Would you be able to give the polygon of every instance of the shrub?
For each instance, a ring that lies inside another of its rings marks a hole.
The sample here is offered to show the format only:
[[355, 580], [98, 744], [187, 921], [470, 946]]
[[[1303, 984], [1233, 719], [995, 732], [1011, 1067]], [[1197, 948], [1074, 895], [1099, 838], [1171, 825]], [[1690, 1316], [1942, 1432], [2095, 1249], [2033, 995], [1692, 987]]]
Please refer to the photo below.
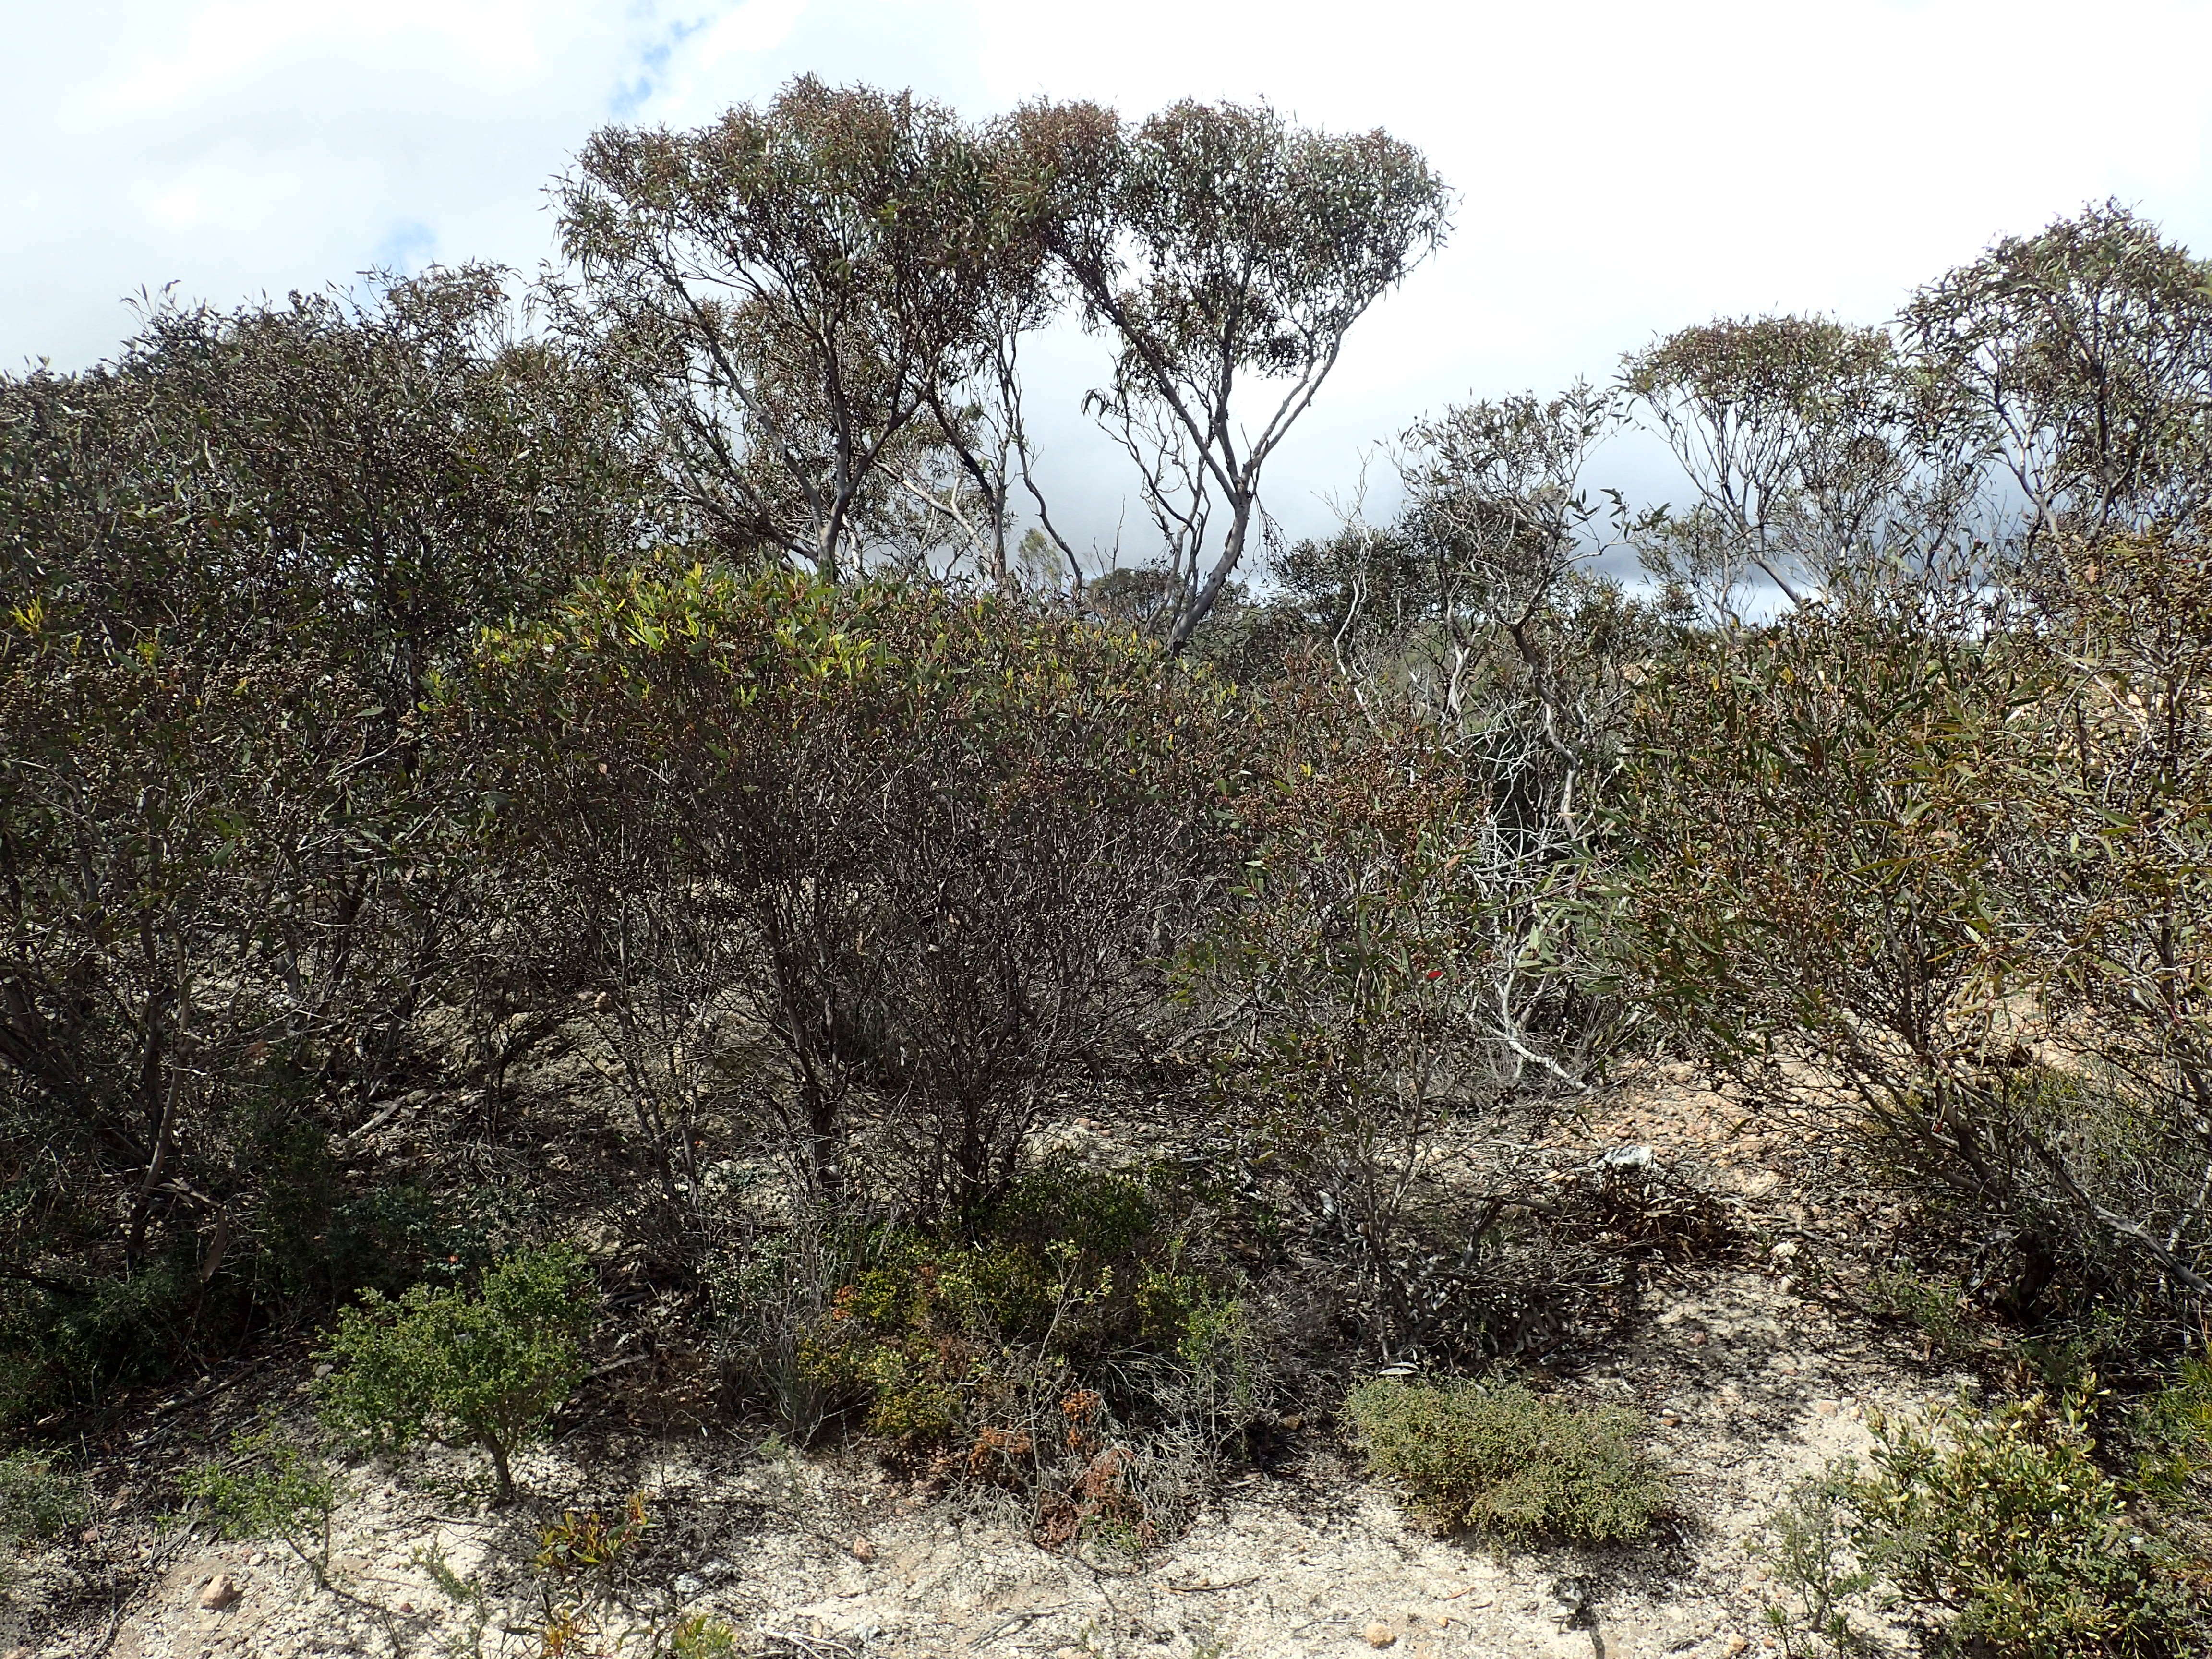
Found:
[[1258, 1338], [1234, 1289], [1200, 1268], [1162, 1216], [1159, 1182], [1121, 1174], [1079, 1171], [1055, 1160], [1023, 1176], [976, 1218], [986, 1236], [830, 1221], [803, 1206], [787, 1228], [744, 1238], [718, 1261], [711, 1278], [725, 1376], [741, 1394], [768, 1407], [795, 1439], [847, 1416], [932, 1477], [998, 1488], [1028, 1501], [1039, 1543], [1144, 1547], [1182, 1523], [1201, 1477], [1261, 1412], [1268, 1389]]
[[0, 1545], [16, 1549], [28, 1544], [50, 1540], [85, 1522], [90, 1513], [90, 1498], [82, 1480], [28, 1449], [20, 1449], [0, 1458]]
[[775, 1231], [747, 1231], [708, 1257], [706, 1277], [713, 1312], [714, 1352], [724, 1383], [738, 1400], [766, 1407], [781, 1433], [799, 1446], [811, 1444], [828, 1426], [866, 1404], [866, 1392], [852, 1379], [829, 1370], [819, 1363], [819, 1346], [832, 1326], [833, 1301], [872, 1258], [875, 1241], [867, 1227], [831, 1219], [817, 1205], [797, 1204], [789, 1225]]
[[1442, 1528], [1474, 1529], [1510, 1543], [1544, 1539], [1594, 1541], [1632, 1538], [1646, 1532], [1669, 1501], [1669, 1480], [1632, 1442], [1640, 1423], [1632, 1412], [1609, 1406], [1581, 1410], [1516, 1383], [1492, 1387], [1466, 1380], [1430, 1383], [1378, 1377], [1352, 1391], [1346, 1407], [1372, 1469], [1401, 1486], [1418, 1511]]
[[1850, 1623], [1850, 1605], [1875, 1587], [1878, 1577], [1859, 1560], [1852, 1547], [1850, 1506], [1852, 1478], [1848, 1463], [1842, 1462], [1795, 1486], [1787, 1501], [1767, 1518], [1767, 1539], [1753, 1545], [1753, 1553], [1766, 1560], [1782, 1597], [1765, 1607], [1766, 1622], [1790, 1659], [1811, 1659], [1825, 1649], [1843, 1659], [1866, 1646]]
[[[618, 1519], [610, 1521], [600, 1511], [565, 1510], [558, 1522], [540, 1528], [526, 1600], [537, 1605], [526, 1614], [504, 1595], [496, 1597], [482, 1574], [463, 1576], [435, 1545], [416, 1548], [410, 1558], [449, 1604], [447, 1652], [483, 1656], [496, 1624], [507, 1636], [528, 1638], [544, 1659], [616, 1659], [635, 1654], [654, 1659], [735, 1659], [738, 1635], [727, 1624], [708, 1614], [676, 1613], [665, 1604], [647, 1609], [638, 1607], [640, 1546], [654, 1524], [642, 1494], [633, 1493]], [[514, 1651], [502, 1638], [495, 1650]]]
[[1999, 1659], [2118, 1659], [2191, 1652], [2203, 1613], [2179, 1575], [2177, 1553], [2130, 1509], [2130, 1492], [2095, 1464], [2087, 1423], [2094, 1399], [2093, 1382], [2054, 1405], [2040, 1395], [1986, 1414], [1941, 1407], [1923, 1417], [1877, 1423], [1873, 1473], [1852, 1488], [1856, 1548], [1911, 1597], [1946, 1611], [1948, 1644]]
[[[2212, 1363], [2200, 1358], [2184, 1362], [2176, 1374], [2136, 1408], [2130, 1428], [2136, 1455], [2134, 1481], [2142, 1491], [2162, 1502], [2186, 1501], [2212, 1470]], [[2200, 1502], [2191, 1505], [2202, 1515], [2209, 1507]]]
[[277, 1540], [286, 1544], [325, 1587], [330, 1583], [331, 1518], [344, 1492], [342, 1484], [314, 1455], [289, 1439], [277, 1425], [265, 1421], [257, 1428], [239, 1430], [230, 1437], [227, 1458], [207, 1462], [187, 1472], [179, 1482], [184, 1497], [223, 1538]]
[[1774, 1517], [1778, 1577], [1805, 1605], [1802, 1622], [1788, 1607], [1769, 1610], [1785, 1642], [1799, 1633], [1848, 1651], [1847, 1604], [1882, 1583], [1929, 1612], [1937, 1649], [1992, 1659], [2157, 1659], [2199, 1652], [2208, 1631], [2203, 1570], [2160, 1525], [2151, 1502], [2176, 1471], [2166, 1452], [2196, 1439], [2188, 1401], [2160, 1396], [2132, 1425], [2152, 1452], [2130, 1480], [2100, 1468], [2088, 1423], [2099, 1395], [2093, 1378], [2053, 1401], [2042, 1394], [1984, 1413], [1960, 1403], [1905, 1419], [1876, 1419], [1870, 1471], [1839, 1461]]
[[1639, 693], [1609, 817], [1622, 854], [1608, 944], [1626, 991], [1718, 1055], [1747, 1063], [1794, 1056], [1834, 1085], [1796, 1085], [1799, 1099], [1838, 1112], [1904, 1185], [2020, 1243], [2013, 1316], [2035, 1322], [2100, 1304], [2098, 1324], [2060, 1337], [2137, 1356], [2179, 1346], [2212, 1289], [2212, 1232], [2199, 1200], [2207, 1124], [2198, 1109], [2212, 1066], [2200, 1006], [2178, 988], [2201, 976], [2212, 895], [2199, 854], [2212, 748], [2203, 696], [2212, 589], [2197, 546], [2123, 538], [2052, 548], [2027, 566], [2021, 626], [1992, 626], [1974, 585], [1856, 583], [1768, 628], [1707, 635], [1660, 662]]
[[496, 1503], [513, 1498], [511, 1454], [537, 1437], [586, 1374], [582, 1347], [594, 1313], [582, 1295], [586, 1263], [570, 1249], [555, 1247], [516, 1253], [485, 1275], [479, 1293], [416, 1285], [394, 1302], [368, 1291], [360, 1307], [341, 1310], [338, 1328], [322, 1357], [344, 1367], [327, 1379], [321, 1394], [327, 1420], [343, 1434], [381, 1449], [401, 1450], [428, 1437], [444, 1443], [476, 1445], [490, 1455]]
[[187, 1261], [171, 1256], [148, 1261], [137, 1273], [14, 1286], [0, 1300], [0, 1421], [21, 1421], [51, 1411], [90, 1404], [109, 1391], [158, 1378], [171, 1368], [190, 1322], [196, 1285]]
[[1868, 1276], [1866, 1302], [1872, 1310], [1908, 1322], [1921, 1333], [1926, 1356], [1957, 1359], [1978, 1349], [1983, 1324], [1965, 1285], [1946, 1276], [1923, 1274], [1908, 1262], [1877, 1269]]
[[886, 1229], [834, 1295], [809, 1346], [808, 1363], [817, 1379], [846, 1387], [867, 1401], [866, 1428], [915, 1451], [972, 1440], [988, 1427], [1036, 1433], [1035, 1409], [1053, 1410], [1065, 1394], [1109, 1377], [1116, 1410], [1157, 1406], [1141, 1382], [1203, 1380], [1215, 1417], [1256, 1395], [1246, 1358], [1249, 1343], [1237, 1301], [1185, 1262], [1178, 1241], [1163, 1236], [1141, 1186], [1124, 1177], [1055, 1172], [1021, 1182], [994, 1218], [1008, 1232], [970, 1245]]

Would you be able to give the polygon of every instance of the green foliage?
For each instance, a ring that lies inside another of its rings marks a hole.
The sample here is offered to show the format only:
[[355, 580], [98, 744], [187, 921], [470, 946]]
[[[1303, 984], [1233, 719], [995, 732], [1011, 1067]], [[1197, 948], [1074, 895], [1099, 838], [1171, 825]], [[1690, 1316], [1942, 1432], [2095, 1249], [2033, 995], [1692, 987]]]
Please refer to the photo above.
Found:
[[1785, 1503], [1767, 1517], [1767, 1538], [1753, 1547], [1769, 1565], [1778, 1586], [1788, 1599], [1768, 1603], [1765, 1620], [1790, 1659], [1810, 1659], [1825, 1650], [1844, 1659], [1865, 1645], [1850, 1624], [1849, 1603], [1875, 1588], [1879, 1576], [1859, 1563], [1852, 1550], [1849, 1504], [1852, 1488], [1849, 1470], [1837, 1468], [1798, 1485]]
[[25, 1419], [98, 1401], [112, 1389], [154, 1380], [167, 1374], [190, 1328], [198, 1290], [189, 1261], [173, 1255], [146, 1263], [136, 1275], [11, 1286], [0, 1291], [0, 1420]]
[[738, 1651], [738, 1634], [725, 1622], [707, 1614], [691, 1614], [679, 1620], [670, 1636], [666, 1659], [732, 1659]]
[[2195, 1652], [2206, 1631], [2201, 1577], [2141, 1509], [2138, 1492], [2100, 1468], [2087, 1425], [2096, 1397], [2094, 1382], [2056, 1402], [2039, 1395], [1983, 1413], [1961, 1407], [1939, 1407], [1923, 1416], [1878, 1421], [1869, 1472], [1844, 1472], [1837, 1492], [1850, 1510], [1850, 1541], [1856, 1559], [1913, 1601], [1939, 1611], [1945, 1649], [2003, 1659], [2142, 1659]]
[[2207, 1474], [2212, 1474], [2212, 1362], [2191, 1358], [2135, 1410], [2130, 1437], [2137, 1451], [2135, 1481], [2144, 1492], [2160, 1500], [2177, 1500], [2192, 1493]]
[[320, 1395], [325, 1419], [339, 1431], [376, 1449], [399, 1451], [426, 1438], [482, 1448], [493, 1460], [495, 1502], [513, 1498], [510, 1456], [540, 1433], [586, 1374], [582, 1346], [597, 1312], [586, 1291], [588, 1268], [579, 1254], [563, 1246], [512, 1255], [485, 1274], [478, 1291], [417, 1285], [394, 1300], [369, 1291], [359, 1307], [344, 1309], [323, 1357], [343, 1368], [324, 1381]]
[[[1346, 136], [1299, 127], [1267, 106], [1183, 100], [1133, 124], [1095, 104], [1034, 101], [1006, 123], [1018, 196], [1041, 199], [1039, 234], [1081, 301], [1086, 321], [1112, 331], [1117, 350], [1113, 380], [1089, 400], [1097, 416], [1139, 461], [1149, 506], [1163, 536], [1172, 617], [1167, 636], [1181, 650], [1227, 586], [1257, 528], [1260, 472], [1334, 368], [1349, 328], [1445, 239], [1450, 217], [1449, 191], [1419, 151], [1380, 132]], [[1261, 421], [1244, 432], [1233, 416], [1257, 388]], [[1217, 503], [1224, 526], [1209, 546]]]
[[560, 191], [562, 246], [581, 280], [589, 312], [578, 320], [623, 376], [680, 488], [725, 546], [811, 562], [825, 579], [849, 572], [867, 532], [884, 532], [896, 492], [881, 476], [933, 417], [949, 441], [967, 424], [948, 413], [1004, 328], [1035, 326], [1048, 311], [1021, 192], [989, 188], [1000, 177], [986, 140], [940, 103], [866, 86], [834, 87], [804, 75], [762, 106], [738, 106], [696, 131], [609, 127], [593, 135]]
[[[1381, 1357], [1413, 1351], [1493, 1352], [1513, 1342], [1513, 1316], [1492, 1319], [1490, 1298], [1466, 1293], [1466, 1275], [1499, 1217], [1463, 1196], [1488, 1184], [1482, 1175], [1460, 1187], [1422, 1179], [1433, 1153], [1457, 1127], [1498, 1115], [1510, 1100], [1566, 1089], [1606, 1041], [1607, 1012], [1577, 987], [1576, 893], [1583, 849], [1538, 773], [1543, 762], [1510, 744], [1461, 746], [1460, 734], [1419, 718], [1386, 716], [1331, 677], [1291, 672], [1252, 701], [1244, 768], [1231, 797], [1243, 860], [1235, 884], [1176, 962], [1181, 994], [1219, 1035], [1211, 1054], [1224, 1113], [1270, 1162], [1297, 1172], [1295, 1200], [1314, 1236], [1336, 1239], [1329, 1264], [1346, 1304]], [[1503, 834], [1500, 817], [1523, 818], [1522, 828]]]
[[231, 312], [159, 302], [113, 361], [75, 375], [39, 372], [0, 380], [0, 588], [41, 607], [50, 627], [129, 649], [143, 641], [228, 656], [296, 647], [373, 686], [394, 718], [481, 622], [525, 611], [600, 561], [614, 539], [635, 523], [635, 476], [617, 448], [616, 413], [578, 359], [515, 337], [504, 271], [477, 264], [373, 283], [353, 302], [310, 292]]
[[1060, 1170], [1018, 1184], [994, 1213], [999, 1227], [973, 1243], [946, 1244], [912, 1232], [880, 1237], [865, 1267], [836, 1290], [805, 1361], [815, 1374], [866, 1398], [866, 1427], [915, 1450], [973, 1443], [984, 1431], [1024, 1417], [1040, 1392], [1070, 1396], [1108, 1359], [1122, 1364], [1152, 1355], [1200, 1369], [1230, 1392], [1253, 1393], [1249, 1378], [1232, 1378], [1245, 1336], [1236, 1301], [1183, 1264], [1175, 1240], [1161, 1237], [1143, 1187], [1128, 1178]]
[[2212, 614], [2201, 562], [2161, 544], [2106, 543], [2067, 555], [2035, 579], [2046, 614], [2036, 627], [1990, 629], [1972, 586], [1873, 578], [1761, 630], [1716, 630], [1684, 645], [1639, 690], [1611, 823], [1623, 855], [1608, 948], [1620, 982], [1713, 1053], [1745, 1062], [1799, 1056], [1840, 1085], [1826, 1096], [1903, 1182], [2020, 1239], [2026, 1285], [2013, 1313], [2033, 1322], [2097, 1304], [2112, 1317], [2063, 1339], [2154, 1347], [2179, 1336], [2172, 1287], [2203, 1296], [2212, 1245], [2197, 1197], [2203, 1161], [2207, 1062], [2200, 985], [2212, 921], [2197, 808], [2212, 749], [2202, 713], [2202, 632], [2178, 619]]
[[[1206, 676], [1167, 668], [1157, 648], [1126, 634], [1004, 601], [886, 581], [834, 587], [788, 573], [668, 562], [582, 586], [548, 619], [483, 640], [477, 676], [445, 711], [486, 749], [487, 848], [519, 885], [551, 888], [563, 904], [532, 921], [545, 974], [626, 988], [609, 1010], [656, 1158], [683, 1180], [699, 1089], [672, 1086], [665, 1057], [720, 994], [751, 1000], [781, 1053], [790, 1086], [751, 1099], [784, 1115], [788, 1148], [824, 1193], [836, 1188], [849, 1116], [878, 1103], [892, 1122], [882, 1172], [928, 1220], [972, 1219], [1021, 1174], [1053, 1079], [1084, 1054], [1124, 1038], [1154, 996], [1150, 963], [1175, 913], [1222, 855], [1210, 823], [1222, 696]], [[765, 949], [768, 984], [746, 982], [734, 964]]]
[[969, 1232], [828, 1226], [812, 1219], [738, 1251], [714, 1276], [724, 1358], [732, 1380], [799, 1433], [843, 1415], [934, 1476], [1002, 1486], [1030, 1502], [1035, 1537], [1051, 1547], [1081, 1542], [1141, 1550], [1196, 1498], [1200, 1474], [1261, 1414], [1270, 1392], [1264, 1351], [1227, 1274], [1201, 1267], [1165, 1214], [1160, 1183], [1055, 1161], [1016, 1182]]
[[257, 1427], [239, 1429], [229, 1437], [227, 1456], [199, 1464], [179, 1478], [180, 1493], [203, 1519], [224, 1539], [280, 1540], [294, 1551], [323, 1584], [330, 1581], [332, 1514], [345, 1495], [345, 1485], [313, 1453], [300, 1446], [276, 1421], [265, 1420]]
[[91, 1498], [82, 1479], [26, 1448], [0, 1456], [0, 1547], [15, 1548], [50, 1541], [85, 1523], [91, 1513]]
[[1984, 1326], [1963, 1285], [1949, 1278], [1924, 1276], [1908, 1263], [1895, 1263], [1869, 1273], [1866, 1286], [1867, 1304], [1872, 1310], [1906, 1320], [1920, 1332], [1929, 1354], [1956, 1359], [1977, 1349]]
[[[619, 1518], [610, 1521], [598, 1510], [568, 1510], [538, 1532], [538, 1547], [531, 1562], [536, 1609], [521, 1626], [477, 1577], [463, 1577], [436, 1548], [417, 1548], [411, 1558], [448, 1602], [457, 1630], [448, 1639], [447, 1650], [458, 1659], [482, 1659], [495, 1625], [507, 1636], [527, 1636], [546, 1659], [731, 1659], [738, 1651], [737, 1632], [712, 1615], [636, 1608], [639, 1575], [635, 1557], [653, 1522], [642, 1495], [633, 1493]], [[502, 1654], [512, 1650], [502, 1643], [493, 1650]]]
[[9, 894], [0, 950], [0, 1261], [38, 1295], [4, 1315], [15, 1411], [79, 1406], [276, 1324], [319, 1317], [361, 1282], [403, 1283], [416, 1261], [363, 1222], [365, 1194], [333, 1146], [424, 1063], [428, 1012], [466, 962], [448, 904], [477, 868], [461, 847], [466, 815], [415, 708], [484, 621], [532, 612], [640, 523], [609, 409], [575, 360], [516, 337], [498, 272], [476, 266], [372, 284], [357, 303], [306, 295], [229, 313], [158, 303], [115, 360], [80, 374], [0, 376], [0, 878]]
[[1578, 1408], [1516, 1383], [1492, 1386], [1463, 1380], [1437, 1383], [1377, 1377], [1349, 1395], [1345, 1407], [1373, 1470], [1400, 1485], [1418, 1512], [1443, 1528], [1471, 1529], [1513, 1545], [1547, 1539], [1594, 1542], [1640, 1537], [1664, 1510], [1671, 1497], [1668, 1478], [1632, 1442], [1641, 1425], [1633, 1413], [1616, 1406]]

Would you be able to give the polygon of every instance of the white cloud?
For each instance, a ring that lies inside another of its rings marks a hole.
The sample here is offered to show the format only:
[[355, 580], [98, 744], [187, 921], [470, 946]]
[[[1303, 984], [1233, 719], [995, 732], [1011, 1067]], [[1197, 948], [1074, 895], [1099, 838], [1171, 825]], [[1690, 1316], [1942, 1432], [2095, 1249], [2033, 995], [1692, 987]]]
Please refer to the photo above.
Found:
[[[1296, 528], [1320, 517], [1312, 496], [1352, 484], [1358, 447], [1448, 398], [1608, 374], [1620, 354], [1661, 330], [1724, 313], [1790, 307], [1878, 319], [1911, 288], [1987, 243], [2110, 195], [2137, 204], [2186, 242], [2212, 252], [2205, 139], [2212, 109], [2212, 9], [2191, 0], [1937, 0], [1776, 5], [1770, 0], [1589, 0], [1549, 7], [1510, 0], [1115, 0], [1112, 6], [1040, 7], [1030, 0], [393, 0], [373, 7], [281, 0], [125, 0], [70, 7], [7, 0], [11, 99], [1, 111], [0, 362], [43, 352], [76, 364], [111, 349], [128, 322], [115, 297], [167, 281], [219, 302], [346, 277], [376, 259], [489, 257], [530, 267], [551, 245], [542, 189], [594, 126], [611, 118], [698, 122], [800, 71], [916, 88], [981, 116], [1033, 95], [1092, 96], [1142, 111], [1181, 95], [1258, 97], [1332, 127], [1385, 126], [1422, 146], [1464, 195], [1453, 246], [1364, 325], [1333, 386], [1279, 465], [1275, 506]], [[1073, 409], [1097, 355], [1089, 342], [1054, 343], [1043, 411], [1106, 533], [1121, 488]]]
[[256, 232], [301, 193], [304, 180], [295, 169], [230, 166], [200, 161], [166, 179], [134, 183], [129, 198], [149, 222], [163, 231], [177, 233], [210, 229], [234, 234]]
[[130, 322], [117, 297], [175, 280], [181, 293], [228, 305], [264, 293], [344, 282], [376, 260], [489, 258], [530, 268], [550, 248], [542, 191], [593, 127], [612, 118], [623, 94], [650, 94], [658, 50], [683, 28], [717, 19], [735, 0], [385, 0], [380, 6], [302, 5], [296, 0], [123, 1], [105, 5], [29, 7], [8, 20], [12, 98], [0, 106], [0, 198], [17, 205], [0, 223], [0, 362], [49, 354], [61, 365], [84, 363], [112, 349]]

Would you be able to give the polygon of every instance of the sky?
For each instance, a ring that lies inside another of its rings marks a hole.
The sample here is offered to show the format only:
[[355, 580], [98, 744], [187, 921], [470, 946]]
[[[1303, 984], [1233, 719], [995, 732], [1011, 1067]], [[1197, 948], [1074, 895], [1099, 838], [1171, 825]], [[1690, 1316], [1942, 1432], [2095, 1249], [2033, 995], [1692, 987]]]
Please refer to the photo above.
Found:
[[[1359, 325], [1331, 386], [1272, 469], [1267, 504], [1295, 534], [1322, 529], [1352, 497], [1379, 442], [1446, 403], [1610, 376], [1622, 355], [1668, 330], [1719, 316], [1790, 310], [1879, 322], [1914, 288], [1988, 245], [2110, 197], [2138, 209], [2183, 242], [2211, 254], [2212, 0], [1883, 0], [1368, 1], [1126, 0], [1086, 7], [951, 0], [0, 0], [0, 368], [86, 366], [113, 350], [132, 327], [127, 296], [162, 288], [224, 306], [347, 281], [363, 269], [484, 258], [532, 270], [553, 245], [544, 189], [594, 128], [612, 122], [694, 125], [799, 73], [914, 88], [981, 118], [1036, 95], [1097, 98], [1138, 114], [1182, 97], [1266, 99], [1304, 122], [1343, 131], [1381, 126], [1422, 148], [1461, 196], [1450, 244]], [[1098, 343], [1066, 332], [1037, 350], [1036, 418], [1059, 495], [1079, 502], [1095, 537], [1112, 532], [1127, 483], [1076, 411], [1104, 364]], [[1664, 466], [1632, 442], [1608, 463], [1633, 494], [1664, 493]]]

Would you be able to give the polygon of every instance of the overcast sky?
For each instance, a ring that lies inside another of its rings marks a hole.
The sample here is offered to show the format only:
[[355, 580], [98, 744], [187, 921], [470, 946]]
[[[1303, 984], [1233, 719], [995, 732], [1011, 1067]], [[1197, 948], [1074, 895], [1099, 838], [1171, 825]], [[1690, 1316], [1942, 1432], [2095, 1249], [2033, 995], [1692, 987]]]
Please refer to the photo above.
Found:
[[[1451, 246], [1363, 324], [1331, 387], [1278, 465], [1270, 504], [1295, 529], [1314, 528], [1355, 477], [1358, 450], [1446, 401], [1608, 374], [1621, 354], [1662, 331], [1720, 314], [1796, 309], [1878, 321], [1914, 286], [1984, 246], [2110, 196], [2137, 207], [2190, 246], [2212, 252], [2206, 137], [2212, 110], [2212, 3], [1998, 0], [1533, 4], [1527, 0], [1120, 1], [1080, 7], [1001, 0], [0, 0], [0, 364], [84, 365], [111, 351], [131, 326], [123, 296], [166, 283], [221, 304], [343, 280], [366, 266], [485, 258], [532, 269], [550, 247], [543, 188], [595, 126], [614, 120], [695, 124], [800, 71], [919, 89], [980, 117], [1039, 94], [1098, 98], [1140, 112], [1181, 96], [1267, 98], [1305, 121], [1339, 129], [1382, 126], [1422, 147], [1463, 197]], [[1073, 404], [1096, 371], [1080, 343], [1058, 343], [1042, 368], [1068, 484], [1107, 518], [1121, 483], [1076, 441]]]

